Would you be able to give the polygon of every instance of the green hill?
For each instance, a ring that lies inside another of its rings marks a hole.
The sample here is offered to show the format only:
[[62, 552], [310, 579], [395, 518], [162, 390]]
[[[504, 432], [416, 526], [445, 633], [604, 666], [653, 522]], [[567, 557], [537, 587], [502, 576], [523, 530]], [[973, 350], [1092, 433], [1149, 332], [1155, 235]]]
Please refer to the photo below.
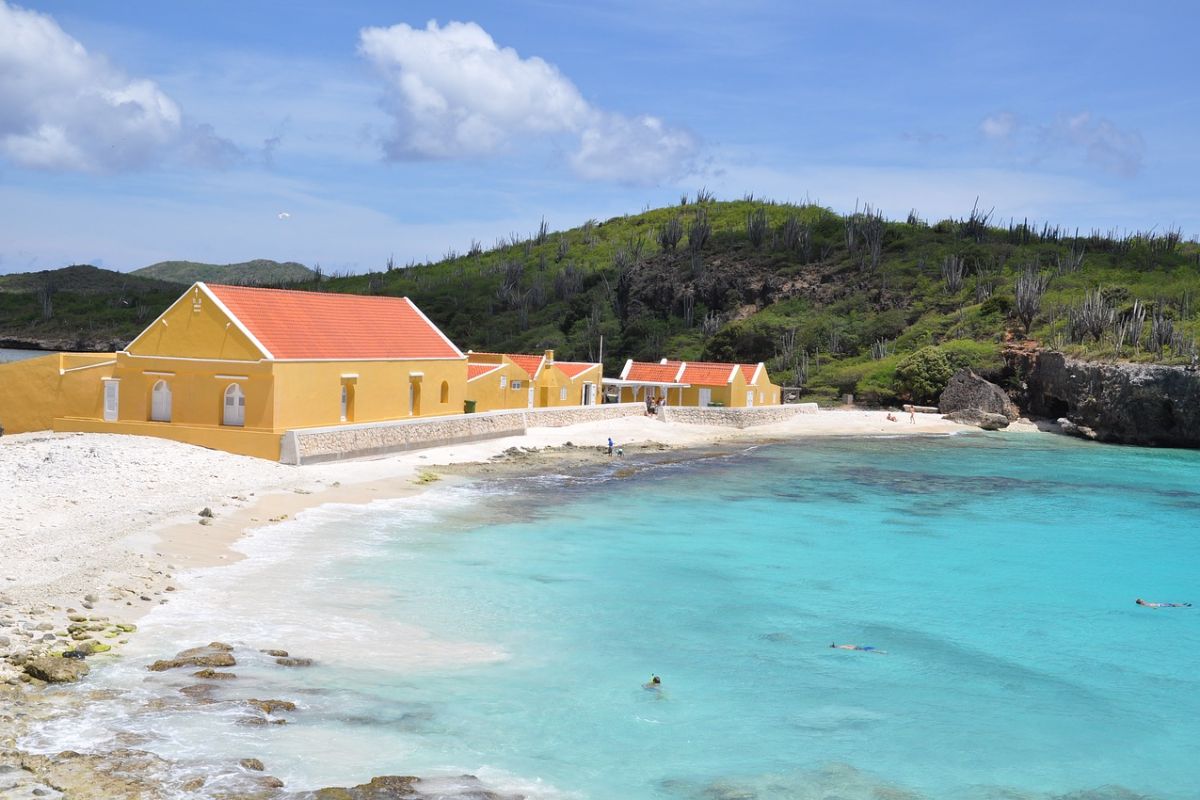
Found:
[[0, 275], [0, 293], [36, 293], [50, 287], [53, 291], [87, 295], [92, 294], [109, 294], [124, 291], [140, 292], [171, 291], [178, 293], [179, 286], [150, 276], [144, 276], [104, 269], [88, 265], [74, 265], [54, 270], [6, 275]]
[[220, 265], [186, 261], [165, 261], [135, 270], [131, 274], [182, 284], [189, 284], [199, 281], [240, 285], [282, 284], [313, 279], [316, 272], [297, 262], [280, 262], [264, 259], [257, 259], [248, 262]]
[[[605, 374], [615, 375], [626, 357], [765, 361], [779, 384], [803, 386], [819, 399], [850, 391], [868, 401], [891, 402], [901, 397], [929, 400], [924, 373], [967, 365], [1001, 378], [1003, 342], [1027, 335], [1047, 346], [1090, 357], [1190, 362], [1200, 326], [1194, 301], [1200, 293], [1200, 246], [1172, 231], [1119, 235], [1103, 232], [1083, 233], [1021, 221], [1000, 225], [973, 209], [964, 219], [926, 223], [913, 212], [906, 221], [889, 221], [869, 212], [841, 216], [815, 205], [795, 206], [747, 199], [735, 202], [691, 202], [556, 233], [546, 231], [434, 263], [324, 281], [322, 290], [410, 296], [462, 348], [536, 352], [554, 347], [562, 358], [594, 358], [603, 333]], [[907, 356], [927, 347], [919, 361]]]
[[86, 265], [76, 265], [56, 270], [0, 276], [0, 339], [12, 343], [51, 349], [106, 350], [123, 346], [178, 297], [182, 288], [177, 284]]
[[[905, 221], [887, 221], [869, 211], [843, 216], [814, 205], [789, 205], [753, 200], [715, 202], [705, 199], [554, 232], [541, 225], [535, 233], [429, 263], [332, 278], [316, 273], [289, 288], [409, 296], [463, 349], [537, 352], [553, 347], [563, 359], [595, 359], [604, 337], [605, 375], [615, 375], [627, 357], [765, 361], [778, 384], [802, 386], [819, 401], [849, 391], [866, 401], [927, 400], [949, 369], [967, 364], [997, 379], [1020, 380], [1004, 371], [1001, 352], [1006, 342], [1027, 337], [1047, 347], [1090, 358], [1189, 363], [1196, 356], [1200, 322], [1195, 302], [1200, 293], [1200, 246], [1173, 231], [1126, 234], [1069, 231], [1019, 220], [1000, 224], [977, 212], [929, 224], [913, 213]], [[135, 333], [178, 295], [177, 285], [170, 293], [138, 293], [136, 316], [122, 297], [90, 295], [63, 318], [64, 300], [56, 298], [51, 319], [42, 314], [34, 293], [15, 319], [0, 292], [0, 339], [24, 329]]]

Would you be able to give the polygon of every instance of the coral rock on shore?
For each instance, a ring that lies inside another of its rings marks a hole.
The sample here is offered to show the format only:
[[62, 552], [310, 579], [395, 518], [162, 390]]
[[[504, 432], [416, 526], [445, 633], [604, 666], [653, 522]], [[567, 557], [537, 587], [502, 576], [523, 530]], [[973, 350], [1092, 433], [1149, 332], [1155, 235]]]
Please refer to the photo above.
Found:
[[1004, 416], [1009, 421], [1015, 421], [1020, 417], [1018, 408], [1001, 388], [981, 377], [972, 370], [964, 368], [953, 375], [939, 399], [938, 409], [941, 414], [947, 415], [964, 410], [973, 410]]
[[50, 656], [42, 656], [29, 660], [24, 666], [25, 672], [34, 678], [51, 683], [75, 682], [87, 674], [90, 670], [87, 664], [80, 660], [62, 658]]
[[[427, 781], [415, 776], [382, 776], [373, 778], [370, 782], [353, 787], [331, 787], [294, 795], [299, 800], [395, 800], [399, 798], [409, 798], [413, 800], [431, 800], [442, 797], [469, 797], [475, 800], [523, 800], [523, 795], [500, 794], [489, 790], [475, 776], [464, 775], [457, 778]], [[445, 783], [454, 783], [453, 788], [448, 790]]]
[[944, 415], [943, 418], [960, 424], [973, 425], [985, 430], [999, 430], [1005, 428], [1009, 425], [1009, 419], [1001, 414], [987, 412], [972, 408], [955, 411]]

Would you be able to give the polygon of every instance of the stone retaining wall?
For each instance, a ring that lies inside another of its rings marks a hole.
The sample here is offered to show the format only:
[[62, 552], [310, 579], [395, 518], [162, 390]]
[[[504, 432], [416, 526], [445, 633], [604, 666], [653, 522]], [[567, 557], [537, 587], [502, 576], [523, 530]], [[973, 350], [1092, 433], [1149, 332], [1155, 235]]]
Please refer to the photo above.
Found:
[[528, 427], [558, 427], [585, 422], [642, 414], [645, 407], [639, 403], [590, 406], [510, 410], [396, 421], [388, 421], [291, 430], [283, 435], [280, 462], [298, 465], [381, 455], [389, 453], [512, 436], [523, 435]]
[[665, 414], [664, 420], [669, 423], [701, 424], [743, 428], [785, 421], [800, 413], [817, 413], [816, 404], [790, 404], [786, 405], [743, 408], [665, 406], [658, 413]]

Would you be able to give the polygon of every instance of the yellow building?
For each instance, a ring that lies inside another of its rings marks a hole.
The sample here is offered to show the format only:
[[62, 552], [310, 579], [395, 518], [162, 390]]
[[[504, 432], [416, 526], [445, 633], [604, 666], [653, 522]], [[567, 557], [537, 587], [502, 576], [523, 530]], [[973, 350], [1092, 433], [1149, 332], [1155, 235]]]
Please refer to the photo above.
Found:
[[663, 398], [668, 405], [707, 407], [719, 406], [740, 408], [779, 404], [781, 400], [780, 388], [771, 382], [764, 364], [740, 364], [672, 361], [664, 359], [659, 363], [627, 361], [619, 379], [605, 381], [605, 385], [616, 390], [619, 402], [643, 402], [648, 396], [652, 399]]
[[[61, 371], [60, 382], [70, 374], [69, 391], [58, 391], [54, 429], [152, 435], [277, 461], [282, 433], [291, 429], [462, 413], [468, 380], [466, 358], [409, 299], [196, 284], [126, 347], [102, 363], [78, 365], [78, 372]], [[5, 377], [3, 402], [34, 398], [52, 378], [43, 376], [35, 385], [13, 389]]]
[[468, 372], [467, 399], [474, 402], [476, 411], [587, 405], [597, 403], [602, 373], [600, 363], [555, 361], [554, 350], [547, 350], [541, 355], [467, 352]]

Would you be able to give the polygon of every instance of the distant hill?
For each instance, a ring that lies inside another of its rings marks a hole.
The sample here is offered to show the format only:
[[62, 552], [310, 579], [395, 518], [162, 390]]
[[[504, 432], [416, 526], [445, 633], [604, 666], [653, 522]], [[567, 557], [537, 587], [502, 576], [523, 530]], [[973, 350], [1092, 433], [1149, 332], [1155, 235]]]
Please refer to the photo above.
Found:
[[278, 262], [266, 259], [257, 259], [248, 262], [220, 265], [186, 261], [164, 261], [131, 272], [130, 274], [181, 284], [189, 284], [199, 281], [240, 285], [273, 285], [309, 281], [316, 277], [314, 271], [297, 262]]
[[88, 265], [75, 265], [58, 269], [6, 275], [0, 275], [0, 292], [11, 293], [38, 293], [48, 289], [55, 293], [64, 292], [83, 295], [158, 292], [179, 293], [179, 286], [172, 282], [157, 279], [153, 276], [119, 272]]

